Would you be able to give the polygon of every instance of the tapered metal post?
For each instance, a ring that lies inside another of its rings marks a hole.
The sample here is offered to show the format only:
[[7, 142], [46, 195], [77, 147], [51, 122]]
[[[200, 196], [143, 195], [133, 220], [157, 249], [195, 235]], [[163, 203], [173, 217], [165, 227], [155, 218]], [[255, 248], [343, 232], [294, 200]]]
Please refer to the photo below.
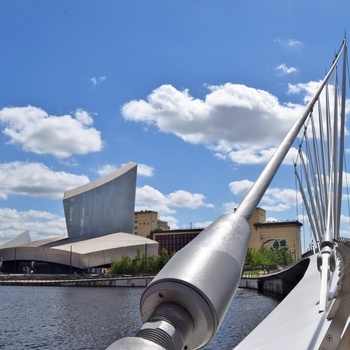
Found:
[[[203, 231], [185, 247], [175, 254], [144, 291], [140, 301], [141, 314], [144, 325], [134, 338], [125, 338], [111, 345], [110, 349], [199, 349], [211, 341], [215, 335], [237, 290], [251, 233], [248, 221], [261, 200], [273, 178], [288, 152], [319, 96], [334, 68], [343, 49], [344, 44], [316, 93], [283, 141], [259, 177], [235, 212], [223, 215]], [[169, 319], [168, 315], [171, 309], [177, 310], [180, 320]], [[162, 321], [154, 321], [154, 314]], [[183, 329], [190, 330], [187, 334]]]

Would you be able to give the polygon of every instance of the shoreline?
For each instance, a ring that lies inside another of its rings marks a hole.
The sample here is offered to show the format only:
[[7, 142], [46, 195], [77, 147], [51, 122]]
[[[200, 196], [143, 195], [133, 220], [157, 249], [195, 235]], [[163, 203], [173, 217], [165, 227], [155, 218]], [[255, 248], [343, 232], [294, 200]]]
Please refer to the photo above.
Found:
[[0, 286], [60, 286], [83, 287], [146, 287], [151, 282], [155, 275], [80, 275], [76, 274], [68, 275], [34, 275], [26, 274], [24, 275], [12, 274], [10, 275], [0, 275]]

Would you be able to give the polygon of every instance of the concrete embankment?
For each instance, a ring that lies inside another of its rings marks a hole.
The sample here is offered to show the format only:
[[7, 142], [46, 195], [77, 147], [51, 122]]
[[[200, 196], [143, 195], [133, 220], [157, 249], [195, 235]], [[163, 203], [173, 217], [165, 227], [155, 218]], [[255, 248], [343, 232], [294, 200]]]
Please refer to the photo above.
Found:
[[309, 259], [305, 259], [296, 264], [289, 268], [280, 272], [275, 273], [266, 275], [258, 276], [248, 276], [241, 279], [239, 287], [258, 290], [261, 293], [267, 292], [272, 293], [283, 296], [283, 297], [289, 294], [289, 293], [298, 283], [304, 275], [309, 264]]
[[0, 275], [0, 285], [41, 286], [64, 286], [87, 287], [146, 287], [154, 277], [153, 275], [129, 276], [121, 275], [123, 276], [105, 275], [101, 276], [87, 275]]
[[[153, 275], [130, 276], [128, 275], [64, 275], [31, 275], [0, 275], [0, 285], [42, 286], [54, 286], [97, 287], [145, 287], [151, 282], [154, 277]], [[302, 278], [309, 264], [309, 260], [305, 259], [288, 269], [275, 273], [267, 275], [257, 276], [242, 277], [240, 283], [239, 287], [257, 290], [261, 293], [267, 292], [276, 294], [284, 297], [293, 289]]]

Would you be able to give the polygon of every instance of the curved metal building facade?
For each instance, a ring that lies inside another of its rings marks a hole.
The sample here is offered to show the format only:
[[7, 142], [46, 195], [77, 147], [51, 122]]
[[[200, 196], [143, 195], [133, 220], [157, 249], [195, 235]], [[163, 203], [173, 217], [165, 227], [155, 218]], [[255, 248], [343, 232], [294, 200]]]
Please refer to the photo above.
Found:
[[133, 233], [133, 221], [135, 202], [137, 163], [130, 163], [110, 174], [87, 184], [65, 192], [63, 202], [68, 234], [70, 239], [97, 237], [117, 232]]

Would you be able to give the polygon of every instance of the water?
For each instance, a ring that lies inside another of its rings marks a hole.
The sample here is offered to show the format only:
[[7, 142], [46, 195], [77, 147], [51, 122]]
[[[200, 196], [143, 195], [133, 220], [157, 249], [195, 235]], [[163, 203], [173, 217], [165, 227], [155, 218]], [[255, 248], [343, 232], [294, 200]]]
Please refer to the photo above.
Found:
[[[40, 287], [0, 286], [1, 303], [0, 314], [0, 349], [13, 350], [29, 349], [82, 350], [103, 350], [116, 340], [126, 336], [133, 336], [142, 325], [139, 313], [139, 301], [143, 288], [100, 288], [64, 287]], [[244, 290], [239, 290], [231, 305], [215, 340], [204, 348], [208, 350], [232, 349], [279, 303], [275, 298], [259, 295], [256, 291]]]

